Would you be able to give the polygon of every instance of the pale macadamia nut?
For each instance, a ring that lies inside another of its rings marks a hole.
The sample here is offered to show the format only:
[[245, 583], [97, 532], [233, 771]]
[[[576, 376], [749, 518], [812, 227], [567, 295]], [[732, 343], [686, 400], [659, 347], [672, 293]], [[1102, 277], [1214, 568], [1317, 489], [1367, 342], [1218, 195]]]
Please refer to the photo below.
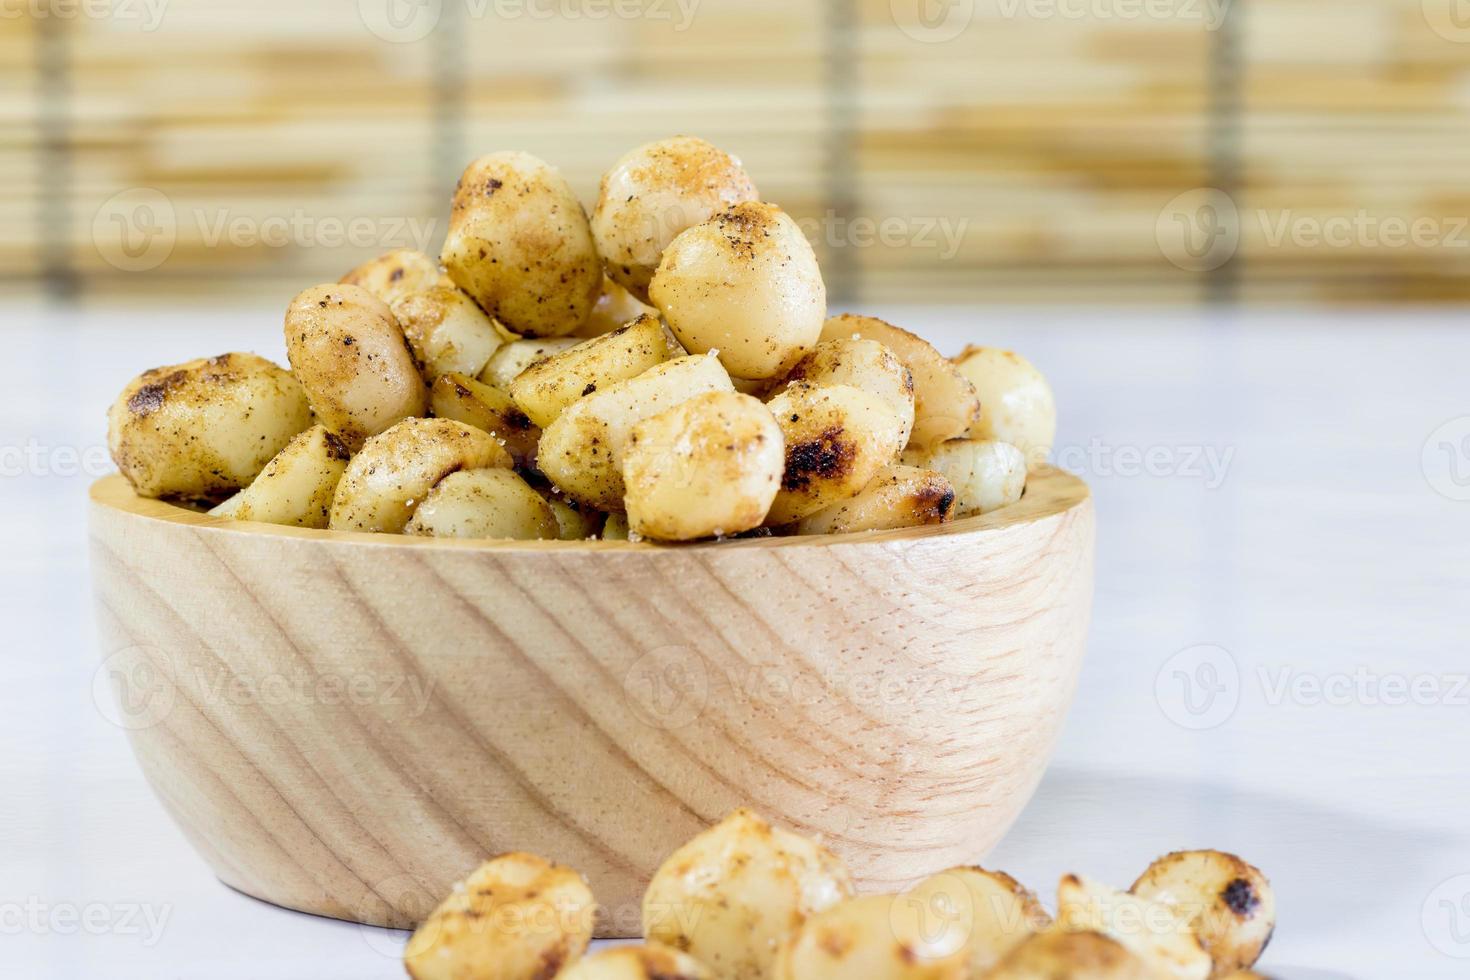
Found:
[[826, 292], [813, 250], [794, 220], [774, 205], [750, 201], [735, 206], [680, 233], [666, 249], [651, 284], [649, 293], [681, 344], [693, 354], [716, 350], [730, 375], [750, 380], [782, 377], [818, 341], [826, 315]]
[[458, 471], [443, 478], [428, 492], [405, 527], [404, 534], [425, 536], [482, 539], [559, 539], [560, 526], [548, 502], [511, 469], [491, 468]]
[[336, 487], [351, 457], [344, 443], [322, 425], [316, 425], [294, 437], [266, 466], [248, 487], [210, 511], [211, 515], [239, 520], [317, 528], [326, 528]]
[[633, 427], [623, 457], [626, 508], [631, 532], [646, 538], [680, 541], [739, 533], [761, 525], [780, 486], [785, 456], [781, 430], [765, 405], [755, 398], [734, 392], [711, 392], [688, 400]]
[[935, 470], [947, 478], [955, 491], [954, 516], [958, 518], [988, 513], [1020, 500], [1024, 491], [1027, 475], [1025, 460], [1019, 449], [1002, 442], [965, 440], [961, 439], [941, 443], [931, 453], [910, 449], [902, 455], [902, 463]]
[[592, 234], [610, 277], [641, 300], [648, 301], [648, 286], [665, 250], [678, 234], [737, 203], [759, 200], [756, 189], [737, 159], [703, 140], [687, 136], [678, 136], [642, 145], [624, 154], [602, 178], [599, 195], [591, 220]]
[[643, 900], [643, 922], [646, 938], [688, 952], [723, 980], [762, 980], [770, 976], [780, 941], [805, 921], [851, 896], [853, 882], [840, 860], [816, 842], [773, 826], [749, 810], [739, 809], [674, 852], [655, 873]]
[[436, 286], [424, 291], [409, 294], [392, 304], [391, 308], [422, 367], [425, 380], [430, 383], [442, 375], [453, 372], [476, 376], [503, 342], [493, 322], [465, 293], [453, 286]]
[[1002, 348], [970, 346], [954, 359], [955, 366], [974, 386], [981, 403], [980, 415], [970, 426], [967, 438], [1005, 442], [1022, 450], [1032, 471], [1045, 462], [1055, 439], [1057, 416], [1053, 392], [1045, 377], [1028, 360], [1013, 352]]

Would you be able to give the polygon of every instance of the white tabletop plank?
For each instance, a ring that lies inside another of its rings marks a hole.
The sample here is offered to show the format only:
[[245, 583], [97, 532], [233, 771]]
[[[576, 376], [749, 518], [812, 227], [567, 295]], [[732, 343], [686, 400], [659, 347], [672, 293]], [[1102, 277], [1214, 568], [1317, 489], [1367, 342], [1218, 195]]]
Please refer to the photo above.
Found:
[[[1264, 867], [1278, 888], [1282, 921], [1263, 965], [1279, 977], [1466, 977], [1470, 969], [1470, 502], [1470, 447], [1470, 338], [1463, 315], [1199, 314], [925, 309], [883, 311], [952, 351], [971, 340], [1015, 346], [1049, 373], [1061, 404], [1060, 461], [1089, 479], [1099, 504], [1097, 593], [1089, 662], [1054, 765], [1033, 802], [991, 860], [1048, 897], [1059, 874], [1077, 869], [1125, 886], [1156, 853], [1197, 845], [1233, 849]], [[396, 935], [283, 911], [233, 893], [213, 880], [156, 803], [92, 690], [96, 661], [86, 574], [84, 487], [105, 462], [102, 413], [118, 388], [141, 368], [239, 348], [281, 358], [279, 303], [251, 311], [0, 308], [13, 367], [0, 387], [0, 535], [0, 607], [8, 632], [0, 726], [0, 898], [1, 968], [23, 977], [399, 977]]]

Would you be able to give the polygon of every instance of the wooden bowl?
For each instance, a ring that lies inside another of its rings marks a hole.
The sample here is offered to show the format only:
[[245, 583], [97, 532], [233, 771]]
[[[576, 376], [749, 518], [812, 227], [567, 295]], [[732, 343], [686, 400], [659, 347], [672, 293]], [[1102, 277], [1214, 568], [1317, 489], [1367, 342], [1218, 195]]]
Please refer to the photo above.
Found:
[[863, 890], [893, 889], [951, 865], [980, 860], [1034, 791], [1073, 693], [1085, 645], [1092, 586], [1093, 514], [1086, 485], [1054, 469], [1033, 475], [1023, 500], [1000, 512], [943, 526], [862, 535], [764, 539], [671, 547], [613, 542], [469, 542], [238, 524], [135, 495], [120, 476], [104, 478], [91, 487], [92, 568], [105, 668], [118, 696], [106, 709], [127, 729], [142, 770], [195, 847], [229, 886], [282, 906], [368, 924], [410, 926], [485, 856], [512, 849], [537, 852], [583, 871], [605, 909], [600, 936], [635, 936], [644, 883], [672, 849], [741, 804], [780, 824], [822, 838], [850, 864]]

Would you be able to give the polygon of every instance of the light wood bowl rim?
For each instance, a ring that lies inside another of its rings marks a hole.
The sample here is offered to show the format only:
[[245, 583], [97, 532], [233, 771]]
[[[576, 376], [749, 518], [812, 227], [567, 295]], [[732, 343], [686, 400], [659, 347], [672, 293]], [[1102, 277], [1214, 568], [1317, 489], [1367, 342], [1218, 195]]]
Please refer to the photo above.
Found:
[[676, 552], [694, 549], [822, 547], [968, 537], [1048, 519], [1085, 503], [1091, 495], [1085, 482], [1073, 474], [1047, 466], [1030, 473], [1022, 500], [991, 513], [942, 524], [883, 531], [707, 541], [684, 544], [590, 540], [578, 541], [457, 539], [304, 528], [215, 517], [170, 502], [138, 496], [120, 473], [101, 477], [91, 484], [89, 495], [95, 505], [163, 523], [188, 526], [225, 534], [243, 534], [352, 545], [508, 552]]

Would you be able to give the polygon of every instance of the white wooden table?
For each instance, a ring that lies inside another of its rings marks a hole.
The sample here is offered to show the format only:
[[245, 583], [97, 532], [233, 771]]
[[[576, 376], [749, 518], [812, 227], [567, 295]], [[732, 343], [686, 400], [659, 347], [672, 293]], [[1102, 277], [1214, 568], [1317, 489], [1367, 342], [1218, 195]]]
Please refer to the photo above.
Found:
[[[1470, 315], [1206, 315], [932, 309], [880, 311], [954, 349], [971, 339], [1016, 346], [1048, 371], [1061, 403], [1060, 462], [1088, 477], [1098, 499], [1099, 541], [1095, 619], [1088, 666], [1051, 773], [1011, 834], [989, 860], [1050, 897], [1056, 877], [1074, 868], [1125, 886], [1156, 853], [1196, 845], [1236, 850], [1266, 869], [1278, 889], [1282, 921], [1263, 965], [1278, 977], [1470, 977], [1470, 469]], [[399, 935], [283, 911], [231, 892], [213, 879], [151, 796], [94, 686], [96, 659], [88, 595], [84, 495], [92, 474], [105, 469], [103, 410], [126, 379], [143, 368], [237, 348], [281, 358], [281, 300], [253, 311], [0, 308], [10, 367], [0, 388], [0, 605], [7, 634], [0, 689], [0, 972], [18, 977], [361, 978], [399, 976]]]

